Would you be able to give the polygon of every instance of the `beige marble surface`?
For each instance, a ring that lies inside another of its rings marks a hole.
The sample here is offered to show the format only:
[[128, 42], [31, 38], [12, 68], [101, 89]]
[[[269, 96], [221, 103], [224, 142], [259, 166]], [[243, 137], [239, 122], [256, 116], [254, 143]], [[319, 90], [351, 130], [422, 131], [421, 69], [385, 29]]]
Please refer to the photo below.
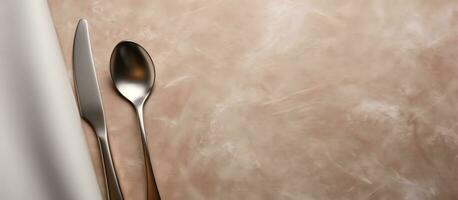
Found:
[[[458, 22], [458, 1], [396, 0], [351, 1], [329, 0], [147, 0], [50, 0], [50, 6], [71, 79], [71, 51], [73, 34], [78, 18], [87, 18], [90, 22], [94, 53], [108, 122], [111, 144], [123, 191], [128, 200], [145, 199], [143, 168], [139, 133], [132, 108], [112, 89], [108, 66], [111, 51], [119, 40], [133, 40], [143, 45], [152, 55], [157, 68], [157, 87], [146, 106], [146, 125], [158, 183], [163, 199], [274, 200], [280, 199], [303, 200], [365, 199], [416, 200], [430, 199], [451, 200], [458, 199]], [[99, 177], [101, 173], [96, 143], [93, 135], [86, 125], [88, 140]]]

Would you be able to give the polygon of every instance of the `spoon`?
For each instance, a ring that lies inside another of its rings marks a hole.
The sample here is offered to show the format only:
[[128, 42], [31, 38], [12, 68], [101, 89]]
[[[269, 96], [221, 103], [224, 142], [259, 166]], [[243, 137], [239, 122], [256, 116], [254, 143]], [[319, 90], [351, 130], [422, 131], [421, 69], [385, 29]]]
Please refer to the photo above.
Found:
[[144, 155], [145, 166], [147, 178], [147, 200], [161, 200], [160, 195], [155, 180], [150, 157], [144, 124], [144, 118], [143, 113], [145, 101], [146, 101], [152, 92], [155, 80], [155, 68], [151, 58], [145, 49], [136, 43], [128, 41], [122, 41], [117, 44], [112, 53], [110, 62], [111, 74], [112, 79], [117, 90], [120, 94], [132, 104], [136, 111], [141, 132], [141, 136]]

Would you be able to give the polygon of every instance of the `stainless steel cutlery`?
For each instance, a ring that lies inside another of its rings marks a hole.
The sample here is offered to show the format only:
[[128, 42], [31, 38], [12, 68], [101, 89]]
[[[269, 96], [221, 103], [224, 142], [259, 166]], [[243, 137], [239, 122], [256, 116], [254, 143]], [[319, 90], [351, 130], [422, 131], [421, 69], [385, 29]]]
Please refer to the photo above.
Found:
[[83, 19], [79, 21], [75, 34], [73, 50], [73, 57], [74, 77], [79, 108], [82, 118], [88, 122], [95, 131], [98, 141], [105, 175], [105, 179], [108, 199], [123, 200], [123, 197], [117, 176], [111, 153], [105, 118], [103, 109], [101, 96], [99, 90], [92, 53], [87, 21]]
[[153, 89], [156, 75], [153, 61], [145, 49], [136, 43], [128, 41], [121, 41], [114, 49], [111, 57], [110, 66], [112, 79], [115, 86], [118, 91], [124, 98], [130, 102], [135, 109], [139, 121], [144, 157], [147, 180], [147, 200], [161, 200], [154, 176], [152, 167], [144, 124], [144, 116], [143, 112], [145, 103]]
[[[123, 200], [123, 196], [116, 173], [116, 171], [111, 154], [105, 118], [93, 59], [87, 21], [83, 19], [79, 21], [75, 34], [73, 50], [73, 62], [76, 90], [81, 117], [87, 121], [95, 131], [99, 144], [105, 176], [105, 180], [108, 199]], [[118, 92], [127, 100], [132, 104], [135, 109], [138, 118], [141, 136], [146, 174], [147, 188], [147, 200], [160, 200], [161, 198], [156, 183], [152, 167], [151, 159], [148, 146], [144, 123], [144, 106], [153, 89], [156, 76], [155, 69], [152, 59], [144, 48], [134, 42], [122, 41], [115, 47], [111, 56], [110, 69], [113, 82]]]

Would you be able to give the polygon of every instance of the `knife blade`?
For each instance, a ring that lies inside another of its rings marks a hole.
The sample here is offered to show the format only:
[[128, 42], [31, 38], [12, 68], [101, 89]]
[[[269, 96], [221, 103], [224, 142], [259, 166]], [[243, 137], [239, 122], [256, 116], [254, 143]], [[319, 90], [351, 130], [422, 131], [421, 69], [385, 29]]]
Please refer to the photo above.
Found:
[[122, 192], [120, 187], [112, 157], [109, 143], [101, 96], [97, 79], [91, 46], [87, 20], [81, 19], [78, 23], [75, 34], [73, 48], [73, 64], [75, 85], [80, 113], [81, 117], [93, 128], [98, 140], [104, 170], [107, 195], [108, 199], [122, 200], [123, 198]]

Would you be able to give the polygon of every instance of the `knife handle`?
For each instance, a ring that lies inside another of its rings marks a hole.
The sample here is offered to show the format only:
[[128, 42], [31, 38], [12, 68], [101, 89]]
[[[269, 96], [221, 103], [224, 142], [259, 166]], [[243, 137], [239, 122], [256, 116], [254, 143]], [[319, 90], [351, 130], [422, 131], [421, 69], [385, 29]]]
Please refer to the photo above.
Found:
[[111, 154], [110, 147], [108, 139], [107, 134], [102, 135], [104, 136], [98, 136], [98, 140], [102, 159], [103, 161], [102, 163], [105, 176], [105, 180], [107, 199], [110, 200], [122, 200], [124, 199], [122, 193], [117, 177], [116, 171], [115, 168]]

